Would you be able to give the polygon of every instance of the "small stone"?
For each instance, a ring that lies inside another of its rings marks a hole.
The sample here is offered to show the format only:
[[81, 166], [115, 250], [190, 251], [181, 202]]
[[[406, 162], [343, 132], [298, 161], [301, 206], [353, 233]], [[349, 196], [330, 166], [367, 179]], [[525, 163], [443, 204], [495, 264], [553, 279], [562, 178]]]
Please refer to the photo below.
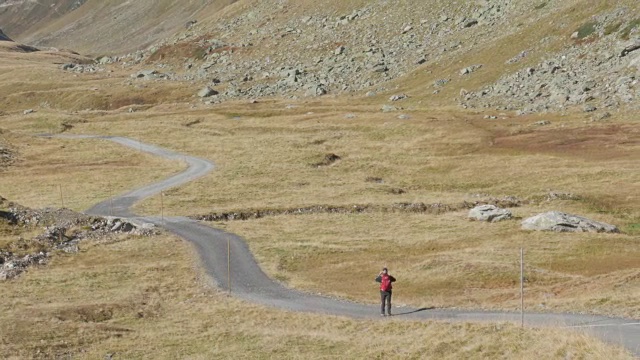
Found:
[[210, 97], [211, 96], [216, 95], [219, 93], [207, 85], [206, 87], [205, 87], [199, 91], [197, 95], [202, 98]]
[[548, 120], [542, 120], [535, 122], [531, 125], [536, 126], [545, 126], [550, 124], [552, 123]]
[[474, 19], [470, 19], [466, 21], [463, 23], [464, 28], [469, 28], [478, 24], [478, 20]]
[[394, 102], [397, 101], [403, 100], [409, 97], [405, 94], [397, 94], [399, 95], [394, 95], [389, 98], [389, 102], [390, 101]]
[[386, 104], [382, 106], [381, 110], [384, 112], [391, 112], [399, 110], [395, 107], [390, 105], [386, 105]]

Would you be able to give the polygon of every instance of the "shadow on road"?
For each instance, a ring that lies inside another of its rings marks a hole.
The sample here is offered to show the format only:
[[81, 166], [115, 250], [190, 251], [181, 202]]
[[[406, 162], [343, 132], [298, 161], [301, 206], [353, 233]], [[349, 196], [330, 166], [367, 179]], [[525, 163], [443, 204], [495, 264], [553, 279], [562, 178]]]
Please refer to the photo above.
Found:
[[435, 309], [435, 307], [423, 307], [425, 308], [420, 308], [415, 310], [399, 313], [393, 314], [394, 317], [397, 316], [407, 315], [416, 313], [424, 311], [431, 310]]

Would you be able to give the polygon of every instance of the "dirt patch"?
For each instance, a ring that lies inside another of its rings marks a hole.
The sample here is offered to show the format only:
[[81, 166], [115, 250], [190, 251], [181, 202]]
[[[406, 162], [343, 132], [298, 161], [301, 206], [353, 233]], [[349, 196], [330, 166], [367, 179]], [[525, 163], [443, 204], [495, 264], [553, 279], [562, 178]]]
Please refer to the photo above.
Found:
[[493, 147], [518, 150], [534, 153], [548, 153], [568, 155], [594, 160], [600, 160], [632, 156], [637, 156], [636, 146], [640, 146], [640, 128], [622, 125], [603, 126], [561, 130], [557, 129], [548, 129], [535, 131], [528, 133], [511, 135], [507, 134], [500, 134], [494, 138]]
[[95, 305], [89, 305], [75, 306], [61, 309], [55, 313], [55, 317], [61, 321], [66, 321], [97, 322], [103, 322], [113, 318], [114, 311], [113, 306], [102, 304]]
[[174, 45], [166, 45], [161, 47], [148, 58], [147, 63], [152, 63], [166, 59], [172, 59], [193, 58], [201, 60], [206, 56], [208, 47], [201, 44], [199, 44], [199, 39], [195, 41], [181, 43]]

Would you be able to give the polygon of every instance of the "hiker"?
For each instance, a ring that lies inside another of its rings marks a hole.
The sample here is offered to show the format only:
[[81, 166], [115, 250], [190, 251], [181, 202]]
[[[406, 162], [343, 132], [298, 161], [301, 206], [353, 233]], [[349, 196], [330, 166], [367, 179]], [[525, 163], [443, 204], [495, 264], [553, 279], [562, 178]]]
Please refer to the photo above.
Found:
[[391, 308], [392, 286], [392, 282], [396, 282], [396, 279], [388, 273], [388, 268], [384, 267], [375, 280], [376, 282], [380, 283], [381, 305], [381, 316], [385, 316], [385, 302], [387, 309], [386, 315], [391, 316]]

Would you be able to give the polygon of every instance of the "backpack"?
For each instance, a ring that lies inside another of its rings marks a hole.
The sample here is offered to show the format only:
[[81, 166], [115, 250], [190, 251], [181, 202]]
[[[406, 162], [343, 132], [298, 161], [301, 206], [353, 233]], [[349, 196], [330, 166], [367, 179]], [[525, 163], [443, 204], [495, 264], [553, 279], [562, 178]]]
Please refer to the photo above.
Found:
[[382, 275], [381, 280], [380, 290], [383, 291], [390, 291], [392, 287], [391, 283], [391, 279], [389, 275]]

